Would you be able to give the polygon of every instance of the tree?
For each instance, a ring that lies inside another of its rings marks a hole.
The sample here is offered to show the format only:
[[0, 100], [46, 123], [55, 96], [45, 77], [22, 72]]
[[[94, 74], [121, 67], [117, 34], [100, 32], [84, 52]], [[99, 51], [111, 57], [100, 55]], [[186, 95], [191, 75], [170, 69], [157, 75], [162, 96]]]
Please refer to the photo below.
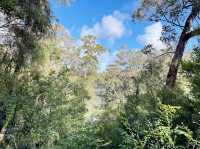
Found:
[[200, 27], [198, 21], [200, 21], [199, 17], [200, 11], [200, 4], [199, 0], [142, 0], [141, 2], [141, 6], [135, 11], [133, 17], [137, 19], [140, 18], [147, 18], [151, 21], [162, 21], [164, 24], [164, 41], [168, 42], [172, 41], [177, 38], [178, 38], [178, 43], [176, 47], [175, 52], [170, 65], [166, 81], [166, 85], [170, 88], [173, 88], [175, 84], [176, 79], [178, 70], [185, 48], [186, 45], [189, 39], [200, 35]]
[[51, 12], [49, 6], [49, 2], [41, 0], [37, 1], [25, 0], [4, 0], [0, 2], [0, 11], [3, 15], [5, 19], [3, 21], [0, 28], [7, 32], [5, 37], [5, 42], [1, 43], [1, 57], [0, 64], [1, 78], [3, 82], [4, 86], [3, 87], [5, 92], [7, 92], [9, 96], [7, 97], [13, 99], [12, 106], [8, 108], [11, 108], [10, 113], [5, 113], [6, 110], [1, 112], [1, 115], [5, 118], [5, 123], [3, 120], [3, 125], [0, 129], [1, 135], [0, 143], [4, 140], [4, 136], [7, 132], [7, 128], [14, 122], [16, 115], [17, 110], [21, 101], [20, 102], [20, 97], [16, 98], [18, 93], [17, 94], [18, 88], [18, 78], [20, 74], [21, 69], [31, 63], [36, 56], [38, 52], [41, 49], [39, 45], [39, 40], [46, 35], [49, 30], [51, 26]]
[[82, 63], [81, 62], [82, 70], [82, 75], [84, 76], [91, 75], [97, 73], [97, 70], [99, 62], [98, 59], [101, 54], [107, 50], [101, 45], [97, 43], [96, 38], [96, 37], [89, 35], [88, 35], [82, 38], [83, 45], [80, 48], [80, 55]]
[[[199, 135], [197, 128], [200, 127], [192, 123], [197, 121], [199, 118], [196, 106], [193, 108], [191, 107], [192, 103], [192, 99], [188, 104], [188, 98], [184, 96], [184, 92], [178, 90], [174, 91], [174, 95], [168, 95], [168, 92], [162, 89], [164, 85], [164, 81], [165, 75], [164, 76], [166, 62], [162, 57], [158, 58], [152, 57], [152, 59], [148, 60], [143, 70], [140, 74], [141, 79], [140, 84], [140, 91], [137, 96], [133, 94], [127, 97], [126, 102], [124, 105], [124, 109], [121, 114], [121, 126], [120, 126], [123, 138], [121, 142], [121, 147], [124, 148], [175, 148], [183, 147], [181, 148], [192, 148], [199, 147], [198, 138], [197, 136]], [[169, 102], [165, 102], [167, 96], [170, 96], [170, 98], [176, 99], [176, 106], [169, 105]], [[148, 59], [153, 55], [148, 52]]]
[[[4, 148], [8, 147], [13, 148], [33, 148], [37, 147], [42, 148], [53, 148], [66, 146], [70, 148], [77, 148], [78, 145], [86, 146], [87, 143], [91, 145], [94, 140], [88, 136], [93, 133], [93, 129], [89, 132], [85, 132], [85, 129], [93, 128], [84, 124], [84, 115], [86, 111], [85, 100], [88, 99], [87, 91], [79, 84], [72, 83], [69, 79], [69, 70], [62, 60], [61, 52], [57, 52], [56, 46], [54, 44], [58, 42], [54, 37], [50, 37], [39, 42], [41, 48], [37, 60], [23, 68], [18, 72], [17, 77], [9, 73], [8, 74], [1, 68], [0, 79], [1, 85], [0, 90], [0, 101], [1, 105], [0, 109], [1, 113], [0, 118], [0, 124], [2, 131], [0, 135], [1, 142], [0, 147]], [[10, 85], [7, 81], [11, 80], [15, 78], [15, 90], [14, 94], [10, 94], [9, 89]], [[84, 144], [80, 143], [85, 140]]]
[[140, 51], [136, 52], [132, 50], [125, 49], [121, 49], [116, 56], [116, 58], [115, 62], [106, 69], [106, 70], [100, 77], [97, 84], [98, 95], [100, 98], [102, 102], [102, 106], [105, 107], [109, 107], [113, 108], [118, 106], [118, 104], [122, 104], [125, 100], [126, 96], [137, 92], [137, 87], [139, 80], [139, 76], [142, 70], [147, 57], [141, 52]]
[[195, 47], [193, 50], [192, 54], [192, 58], [189, 60], [184, 60], [181, 64], [183, 72], [183, 73], [190, 83], [189, 85], [190, 91], [190, 99], [189, 99], [190, 104], [185, 105], [189, 107], [190, 107], [191, 110], [187, 112], [190, 113], [191, 113], [191, 117], [193, 122], [194, 130], [195, 128], [195, 133], [198, 133], [197, 129], [200, 129], [199, 126], [200, 126], [199, 124], [200, 120], [199, 116], [200, 96], [200, 49], [199, 47]]
[[13, 67], [10, 69], [15, 72], [18, 72], [27, 63], [27, 59], [28, 61], [32, 60], [39, 50], [40, 49], [38, 43], [39, 40], [45, 35], [48, 33], [51, 26], [51, 11], [49, 6], [49, 2], [45, 0], [34, 1], [28, 0], [29, 1], [23, 0], [4, 0], [0, 2], [0, 12], [4, 14], [5, 17], [4, 22], [5, 23], [0, 26], [1, 29], [9, 31], [8, 32], [8, 34], [4, 37], [6, 42], [4, 45], [5, 49], [4, 53], [4, 59], [8, 59], [1, 62], [4, 63], [4, 61], [9, 61], [9, 67]]
[[197, 100], [200, 99], [200, 79], [199, 75], [200, 71], [200, 47], [195, 47], [197, 48], [194, 48], [192, 55], [192, 59], [190, 60], [186, 60], [182, 62], [182, 67], [187, 76], [191, 83], [191, 90], [193, 95]]

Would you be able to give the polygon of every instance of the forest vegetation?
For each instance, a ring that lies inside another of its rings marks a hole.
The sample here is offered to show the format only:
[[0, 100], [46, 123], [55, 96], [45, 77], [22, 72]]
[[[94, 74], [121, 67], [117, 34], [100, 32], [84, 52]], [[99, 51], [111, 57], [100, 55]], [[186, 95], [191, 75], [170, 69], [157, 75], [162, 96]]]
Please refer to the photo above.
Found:
[[[123, 46], [117, 53], [114, 61], [104, 71], [100, 71], [101, 63], [99, 58], [109, 50], [98, 42], [98, 38], [93, 35], [86, 35], [79, 40], [81, 44], [77, 44], [72, 36], [68, 33], [63, 25], [56, 21], [49, 0], [0, 0], [0, 148], [5, 149], [183, 149], [200, 149], [200, 22], [200, 0], [138, 0], [138, 5], [130, 15], [133, 22], [139, 24], [144, 21], [159, 22], [163, 23], [161, 40], [166, 46], [158, 52], [156, 48], [149, 44], [138, 50], [133, 50]], [[69, 5], [77, 5], [74, 0], [56, 0], [68, 9]], [[186, 48], [190, 39], [197, 41], [189, 53]]]

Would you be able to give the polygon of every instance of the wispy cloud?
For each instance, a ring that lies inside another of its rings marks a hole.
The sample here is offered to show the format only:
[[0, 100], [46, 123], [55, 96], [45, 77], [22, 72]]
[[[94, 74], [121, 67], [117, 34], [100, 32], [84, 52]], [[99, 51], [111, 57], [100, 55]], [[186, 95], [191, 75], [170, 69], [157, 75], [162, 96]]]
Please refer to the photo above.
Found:
[[162, 35], [162, 26], [161, 22], [156, 22], [158, 23], [155, 23], [151, 25], [146, 27], [145, 29], [145, 33], [143, 35], [139, 35], [137, 38], [137, 39], [140, 43], [144, 45], [148, 45], [151, 44], [155, 49], [159, 51], [159, 50], [164, 49], [166, 48], [166, 44], [161, 41], [160, 39]]
[[82, 27], [81, 32], [81, 37], [85, 36], [86, 35], [93, 35], [100, 39], [108, 39], [112, 41], [122, 38], [126, 33], [129, 33], [130, 35], [130, 31], [126, 28], [126, 21], [129, 20], [129, 15], [122, 13], [118, 11], [114, 11], [113, 14], [108, 15], [103, 17], [101, 21], [100, 22], [96, 22], [92, 27], [90, 27], [86, 25]]

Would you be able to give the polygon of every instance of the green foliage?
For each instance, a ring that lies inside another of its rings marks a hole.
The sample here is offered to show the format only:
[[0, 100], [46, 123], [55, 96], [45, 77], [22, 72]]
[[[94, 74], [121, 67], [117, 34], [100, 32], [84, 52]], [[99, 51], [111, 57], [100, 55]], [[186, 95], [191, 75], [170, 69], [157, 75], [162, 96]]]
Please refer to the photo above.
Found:
[[[42, 37], [48, 33], [51, 26], [51, 11], [49, 7], [49, 2], [47, 1], [40, 0], [36, 2], [30, 0], [26, 1], [27, 0], [18, 1], [12, 0], [4, 1], [4, 0], [0, 2], [0, 8], [5, 18], [4, 23], [1, 27], [6, 30], [8, 30], [8, 34], [5, 38], [5, 44], [1, 45], [5, 50], [4, 58], [1, 64], [5, 64], [6, 66], [10, 71], [19, 72], [21, 68], [25, 66], [27, 62], [31, 62], [35, 54], [40, 50], [39, 41]], [[12, 37], [15, 36], [15, 38]]]
[[[199, 0], [187, 0], [183, 1], [179, 0], [141, 0], [137, 3], [139, 3], [138, 7], [135, 9], [132, 16], [134, 20], [148, 20], [154, 22], [156, 22], [161, 21], [163, 25], [163, 33], [162, 40], [169, 44], [170, 44], [170, 41], [177, 41], [179, 38], [180, 31], [184, 29], [185, 23], [188, 18], [189, 14], [193, 11], [195, 12], [195, 11], [199, 12], [199, 7], [200, 5]], [[195, 24], [192, 20], [191, 25], [192, 27], [199, 28], [199, 25]], [[198, 20], [199, 20], [198, 15], [194, 16], [192, 17], [194, 17]], [[191, 28], [188, 27], [186, 30], [191, 31]]]
[[87, 75], [92, 75], [96, 73], [97, 72], [98, 64], [98, 56], [102, 54], [105, 50], [105, 48], [96, 42], [96, 37], [89, 35], [88, 35], [82, 38], [83, 45], [80, 48], [80, 52], [82, 52], [82, 56], [81, 57], [82, 61], [81, 66], [85, 68], [86, 69], [84, 73], [85, 77]]
[[[181, 117], [181, 107], [171, 106], [170, 105], [158, 104], [155, 106], [151, 106], [151, 103], [147, 104], [146, 108], [143, 104], [137, 102], [132, 104], [128, 103], [129, 106], [126, 107], [126, 112], [122, 116], [122, 134], [124, 138], [121, 146], [124, 148], [133, 148], [131, 147], [138, 148], [176, 148], [183, 147], [181, 148], [195, 147], [197, 144], [192, 131], [187, 125], [177, 123], [177, 119]], [[136, 99], [132, 98], [131, 100], [139, 100], [141, 99]], [[181, 121], [181, 119], [178, 120]]]
[[[159, 78], [159, 73], [156, 73], [159, 67], [153, 65], [153, 71], [151, 71], [152, 69], [147, 69], [147, 70], [144, 76], [146, 75], [148, 76], [148, 80], [146, 80], [146, 77], [143, 78], [145, 84], [143, 85], [148, 86], [147, 88], [144, 89], [148, 89], [148, 87], [154, 91], [141, 92], [138, 96], [133, 95], [133, 96], [129, 96], [125, 105], [124, 110], [122, 110], [120, 123], [121, 122], [121, 125], [119, 129], [121, 129], [121, 134], [123, 137], [121, 142], [121, 148], [198, 148], [199, 147], [199, 110], [197, 110], [199, 106], [198, 102], [194, 102], [194, 99], [188, 99], [188, 97], [184, 96], [184, 92], [181, 89], [177, 89], [172, 91], [166, 90], [165, 87], [160, 87], [163, 89], [160, 90], [159, 88], [155, 87], [159, 80], [156, 79]], [[172, 99], [177, 102], [173, 102], [173, 105], [170, 105], [171, 102], [166, 102], [166, 100]], [[150, 84], [148, 83], [148, 80], [151, 80]], [[192, 63], [190, 62], [190, 65], [187, 66], [191, 66]], [[187, 67], [187, 70], [189, 70], [189, 67]], [[154, 75], [150, 75], [153, 72]], [[199, 78], [199, 75], [195, 77]], [[199, 69], [194, 69], [195, 71]], [[143, 81], [141, 81], [141, 84]], [[151, 87], [149, 86], [151, 84]]]
[[6, 111], [3, 111], [7, 114], [6, 119], [3, 125], [9, 133], [6, 136], [6, 141], [8, 144], [12, 144], [12, 142], [18, 146], [28, 146], [37, 145], [41, 146], [48, 145], [52, 146], [53, 142], [65, 136], [65, 132], [72, 129], [77, 126], [73, 126], [74, 121], [83, 121], [83, 115], [85, 110], [84, 106], [84, 102], [85, 98], [82, 97], [80, 98], [73, 93], [75, 86], [68, 81], [66, 72], [64, 71], [56, 75], [49, 76], [48, 78], [41, 78], [38, 80], [31, 79], [31, 76], [29, 72], [20, 75], [21, 79], [17, 81], [17, 85], [15, 95], [11, 95], [8, 93], [1, 93], [1, 102], [5, 107]]
[[15, 10], [16, 0], [1, 0], [0, 3], [0, 9], [4, 11], [5, 13], [9, 14], [13, 12]]
[[[90, 35], [82, 38], [82, 45], [79, 47], [74, 46], [70, 37], [61, 25], [54, 25], [55, 35], [48, 34], [52, 26], [51, 21], [51, 12], [49, 6], [49, 2], [45, 0], [39, 0], [34, 2], [30, 0], [23, 1], [5, 0], [0, 0], [0, 7], [1, 11], [6, 14], [7, 20], [15, 18], [19, 19], [20, 21], [15, 24], [9, 24], [9, 32], [14, 34], [16, 38], [11, 40], [13, 44], [9, 46], [9, 42], [0, 46], [0, 52], [0, 148], [16, 148], [61, 149], [65, 148], [74, 149], [96, 148], [105, 149], [111, 149], [115, 148], [130, 149], [134, 148], [139, 149], [196, 148], [200, 148], [200, 101], [200, 52], [199, 47], [195, 48], [191, 60], [183, 61], [181, 79], [186, 78], [190, 83], [191, 90], [186, 94], [181, 85], [173, 90], [168, 90], [164, 85], [166, 75], [167, 57], [157, 57], [150, 46], [145, 47], [142, 51], [121, 50], [117, 55], [115, 63], [107, 68], [106, 72], [98, 73], [99, 57], [105, 51], [104, 47], [97, 43], [96, 38]], [[179, 10], [180, 1], [161, 1], [143, 0], [142, 3], [142, 9], [137, 10], [136, 15], [140, 15], [151, 7], [155, 10], [156, 14], [148, 17], [153, 19], [164, 17], [163, 10], [157, 9], [161, 6], [167, 10], [171, 10], [174, 14], [169, 11], [165, 12], [165, 15], [173, 20], [183, 12]], [[61, 45], [70, 42], [66, 48]], [[99, 112], [91, 112], [91, 107]], [[196, 1], [189, 1], [186, 3], [190, 4]], [[97, 106], [91, 104], [97, 101]], [[22, 24], [18, 24], [21, 20]]]
[[199, 99], [200, 97], [200, 79], [199, 74], [200, 76], [200, 51], [199, 47], [195, 47], [197, 48], [194, 48], [193, 57], [192, 55], [192, 60], [190, 61], [183, 61], [182, 63], [182, 67], [184, 71], [185, 71], [187, 76], [191, 81], [192, 85], [191, 84], [192, 90], [192, 92], [196, 99]]

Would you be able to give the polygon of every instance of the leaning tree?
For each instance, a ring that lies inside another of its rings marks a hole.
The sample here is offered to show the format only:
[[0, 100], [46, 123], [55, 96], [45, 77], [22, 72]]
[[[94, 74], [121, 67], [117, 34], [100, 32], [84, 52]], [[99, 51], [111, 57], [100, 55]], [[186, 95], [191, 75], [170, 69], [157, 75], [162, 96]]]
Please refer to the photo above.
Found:
[[171, 43], [175, 41], [177, 41], [177, 43], [171, 63], [169, 69], [167, 76], [166, 82], [166, 86], [172, 89], [175, 85], [178, 69], [183, 56], [184, 51], [187, 43], [190, 39], [200, 36], [200, 0], [140, 0], [140, 5], [133, 14], [133, 18], [137, 20], [140, 19], [147, 19], [151, 21], [158, 22], [158, 21], [162, 22], [163, 26], [163, 37], [162, 39], [166, 42]]

